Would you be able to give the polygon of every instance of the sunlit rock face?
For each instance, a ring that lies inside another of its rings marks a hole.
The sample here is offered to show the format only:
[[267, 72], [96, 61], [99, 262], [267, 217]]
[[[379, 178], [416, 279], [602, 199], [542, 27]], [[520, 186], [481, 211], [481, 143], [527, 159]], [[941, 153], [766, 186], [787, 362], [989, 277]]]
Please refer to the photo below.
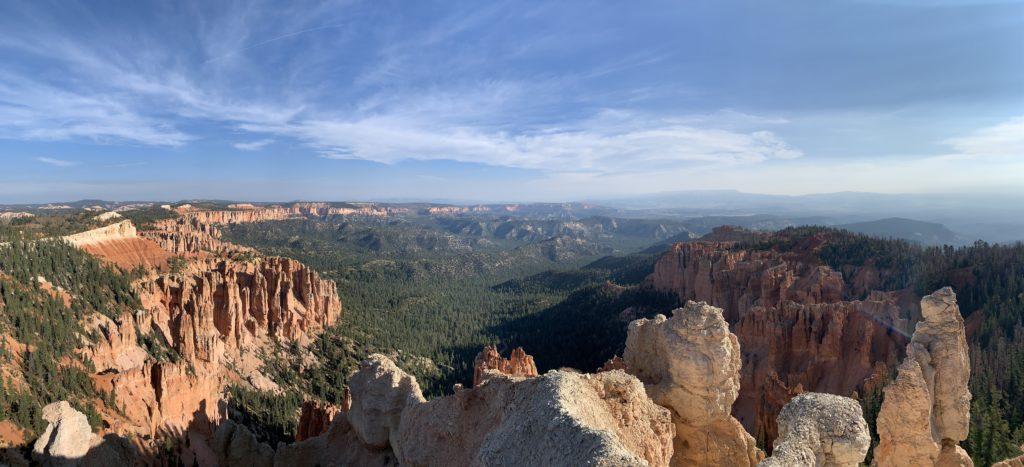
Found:
[[918, 323], [907, 350], [907, 357], [900, 366], [896, 380], [885, 388], [885, 395], [877, 421], [877, 428], [880, 440], [874, 454], [875, 464], [882, 466], [939, 465], [974, 465], [958, 443], [968, 437], [971, 395], [968, 389], [970, 370], [964, 323], [958, 308], [953, 290], [947, 286], [921, 299], [922, 320]]
[[[890, 292], [872, 292], [884, 274], [871, 266], [840, 272], [808, 259], [824, 240], [811, 237], [788, 252], [745, 250], [728, 241], [700, 241], [676, 244], [660, 257], [646, 283], [659, 290], [674, 293], [682, 300], [704, 301], [723, 310], [723, 315], [742, 346], [739, 395], [731, 411], [745, 428], [766, 444], [777, 437], [776, 417], [784, 404], [797, 394], [808, 391], [846, 395], [863, 394], [875, 389], [899, 363], [908, 340], [909, 325], [916, 316], [916, 303], [905, 294]], [[730, 238], [717, 229], [714, 238]], [[860, 300], [849, 300], [848, 296], [865, 297]]]
[[771, 456], [758, 465], [762, 467], [814, 467], [818, 466], [855, 467], [864, 461], [871, 442], [868, 426], [858, 402], [847, 397], [818, 393], [804, 393], [793, 398], [780, 412], [778, 422], [780, 437], [774, 441], [774, 450]]
[[730, 413], [739, 392], [740, 348], [737, 337], [731, 333], [720, 309], [704, 303], [688, 302], [685, 307], [673, 311], [671, 319], [659, 314], [653, 319], [640, 319], [630, 323], [623, 359], [627, 369], [644, 383], [648, 393], [654, 402], [671, 410], [676, 432], [672, 465], [754, 465], [764, 457], [753, 439]]

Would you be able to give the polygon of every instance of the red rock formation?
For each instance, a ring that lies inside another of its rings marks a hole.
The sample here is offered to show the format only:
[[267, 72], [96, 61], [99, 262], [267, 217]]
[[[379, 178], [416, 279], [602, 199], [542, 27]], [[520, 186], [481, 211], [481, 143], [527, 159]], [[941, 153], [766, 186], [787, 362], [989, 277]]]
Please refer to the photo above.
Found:
[[206, 223], [191, 215], [177, 218], [159, 221], [153, 224], [152, 229], [143, 232], [144, 236], [154, 241], [162, 248], [172, 254], [179, 255], [187, 255], [205, 252], [220, 253], [244, 251], [253, 251], [248, 248], [232, 244], [221, 240], [221, 232], [214, 224]]
[[477, 387], [483, 382], [488, 371], [495, 371], [506, 375], [524, 377], [534, 377], [539, 374], [533, 358], [520, 347], [512, 351], [508, 359], [502, 358], [496, 347], [488, 344], [476, 357], [474, 363], [474, 374], [473, 387]]
[[826, 266], [814, 263], [805, 252], [812, 251], [817, 240], [811, 238], [809, 247], [788, 253], [736, 249], [732, 242], [698, 242], [677, 244], [659, 259], [647, 282], [657, 289], [676, 293], [681, 299], [706, 301], [725, 310], [725, 316], [740, 341], [742, 352], [741, 392], [732, 411], [748, 430], [761, 440], [771, 440], [777, 436], [776, 420], [778, 412], [795, 395], [806, 390], [848, 396], [856, 392], [863, 393], [871, 376], [897, 366], [907, 339], [902, 330], [909, 328], [913, 312], [902, 307], [903, 297], [895, 293], [872, 293], [865, 300], [851, 301], [842, 274]]
[[[123, 429], [152, 436], [165, 427], [204, 432], [224, 416], [223, 388], [231, 381], [266, 379], [257, 373], [261, 365], [256, 351], [273, 341], [306, 343], [340, 317], [341, 308], [335, 285], [295, 260], [280, 258], [259, 258], [246, 262], [212, 257], [208, 254], [250, 250], [219, 240], [220, 233], [210, 222], [258, 221], [291, 214], [281, 208], [238, 211], [191, 211], [179, 218], [157, 222], [154, 230], [143, 233], [156, 242], [139, 238], [131, 239], [163, 247], [169, 253], [195, 255], [179, 273], [159, 274], [152, 272], [134, 284], [145, 309], [113, 321], [101, 319], [91, 326], [101, 338], [84, 352], [97, 366], [93, 379], [98, 389], [114, 395], [116, 405], [134, 428]], [[181, 359], [154, 355], [162, 346], [173, 350]], [[110, 238], [92, 242], [86, 249], [109, 244]], [[144, 335], [150, 349], [148, 353], [140, 343]], [[93, 251], [102, 257], [106, 251], [102, 248]]]
[[656, 289], [676, 292], [682, 300], [706, 301], [725, 310], [725, 317], [729, 323], [737, 323], [753, 306], [777, 307], [788, 301], [806, 304], [837, 302], [843, 300], [845, 287], [841, 274], [825, 266], [801, 261], [793, 255], [783, 255], [774, 251], [753, 251], [732, 249], [733, 243], [714, 242], [677, 243], [656, 262], [653, 274], [647, 279]]
[[166, 318], [175, 347], [181, 352], [207, 360], [215, 344], [207, 338], [215, 338], [234, 348], [250, 344], [263, 337], [304, 342], [334, 322], [340, 315], [341, 307], [334, 282], [321, 279], [316, 273], [297, 261], [284, 258], [272, 257], [249, 262], [240, 262], [229, 260], [211, 260], [198, 264], [199, 272], [189, 275], [161, 275], [150, 281], [138, 284], [144, 306]]
[[287, 219], [294, 216], [292, 209], [284, 208], [275, 206], [271, 207], [246, 210], [193, 211], [186, 214], [185, 216], [206, 224], [216, 224], [245, 223]]
[[340, 411], [338, 407], [316, 401], [304, 401], [302, 405], [300, 417], [296, 431], [295, 440], [300, 441], [317, 436], [328, 431], [334, 418]]

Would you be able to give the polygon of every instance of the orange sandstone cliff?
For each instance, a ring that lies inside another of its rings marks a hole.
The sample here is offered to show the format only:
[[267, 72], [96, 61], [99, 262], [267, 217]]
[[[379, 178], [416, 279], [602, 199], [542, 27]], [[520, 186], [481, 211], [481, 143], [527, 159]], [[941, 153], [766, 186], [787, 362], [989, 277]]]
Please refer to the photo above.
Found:
[[[342, 310], [336, 286], [299, 262], [284, 258], [256, 256], [245, 261], [231, 259], [222, 253], [249, 250], [220, 240], [219, 231], [211, 222], [247, 222], [287, 216], [290, 212], [257, 209], [238, 211], [190, 211], [178, 218], [156, 222], [155, 228], [139, 236], [129, 221], [68, 237], [68, 241], [105, 260], [128, 269], [140, 266], [149, 269], [134, 285], [144, 306], [133, 313], [125, 313], [116, 320], [96, 316], [86, 325], [100, 337], [82, 352], [95, 364], [94, 383], [100, 390], [111, 395], [117, 411], [124, 415], [113, 421], [112, 431], [152, 436], [165, 432], [178, 433], [189, 432], [210, 433], [214, 425], [225, 417], [224, 387], [233, 382], [246, 382], [260, 389], [276, 390], [274, 383], [258, 371], [262, 365], [258, 351], [274, 343], [296, 342], [303, 346], [338, 319]], [[173, 254], [190, 257], [180, 271], [161, 272], [153, 268]]]

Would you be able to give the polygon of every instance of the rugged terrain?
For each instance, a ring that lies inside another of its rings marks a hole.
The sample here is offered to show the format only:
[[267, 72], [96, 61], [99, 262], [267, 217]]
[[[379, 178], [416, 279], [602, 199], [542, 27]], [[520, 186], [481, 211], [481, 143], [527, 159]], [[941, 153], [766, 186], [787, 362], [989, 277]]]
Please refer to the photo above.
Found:
[[[47, 221], [8, 245], [0, 264], [5, 330], [2, 439], [23, 447], [36, 438], [37, 459], [63, 452], [86, 459], [165, 459], [203, 465], [348, 463], [424, 465], [442, 457], [468, 464], [521, 463], [696, 465], [768, 465], [853, 465], [866, 459], [882, 465], [933, 463], [940, 465], [986, 464], [1019, 455], [1021, 407], [1016, 382], [1022, 343], [1016, 273], [1024, 269], [1024, 255], [1010, 247], [979, 245], [961, 249], [932, 249], [821, 228], [789, 229], [773, 234], [720, 228], [698, 241], [682, 223], [567, 215], [587, 207], [440, 207], [301, 203], [279, 206], [195, 203]], [[554, 418], [567, 446], [527, 429]], [[68, 424], [73, 443], [46, 442]]]

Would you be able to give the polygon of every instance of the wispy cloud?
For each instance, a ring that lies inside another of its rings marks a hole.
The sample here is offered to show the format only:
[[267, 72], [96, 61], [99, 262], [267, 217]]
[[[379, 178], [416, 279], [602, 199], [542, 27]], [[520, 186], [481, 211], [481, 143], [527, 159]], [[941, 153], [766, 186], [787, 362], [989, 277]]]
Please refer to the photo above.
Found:
[[254, 141], [234, 143], [233, 146], [237, 149], [245, 151], [252, 151], [259, 150], [275, 142], [275, 140], [271, 139], [263, 139]]
[[65, 160], [47, 157], [36, 157], [37, 161], [53, 166], [58, 167], [70, 167], [79, 165], [80, 163], [76, 161]]
[[947, 139], [943, 142], [955, 149], [960, 155], [971, 156], [1009, 156], [1024, 157], [1024, 116], [1020, 116], [995, 125], [976, 130], [969, 135]]

